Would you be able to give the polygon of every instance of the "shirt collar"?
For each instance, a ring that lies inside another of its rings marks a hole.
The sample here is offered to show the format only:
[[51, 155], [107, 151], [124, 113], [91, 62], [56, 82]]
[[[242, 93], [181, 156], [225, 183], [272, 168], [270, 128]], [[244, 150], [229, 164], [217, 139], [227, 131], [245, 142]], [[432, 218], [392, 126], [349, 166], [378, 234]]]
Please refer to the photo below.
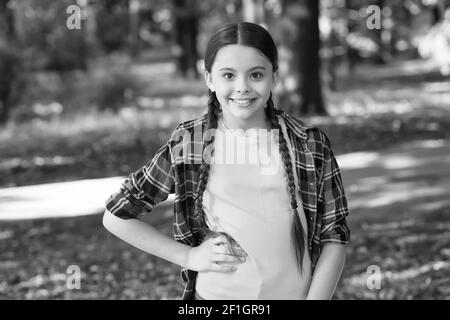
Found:
[[[311, 125], [306, 125], [303, 121], [283, 111], [284, 110], [275, 109], [276, 114], [284, 119], [286, 124], [287, 130], [293, 133], [297, 137], [305, 142], [307, 137], [307, 130], [315, 127]], [[199, 119], [204, 130], [206, 127], [207, 115], [205, 112]]]

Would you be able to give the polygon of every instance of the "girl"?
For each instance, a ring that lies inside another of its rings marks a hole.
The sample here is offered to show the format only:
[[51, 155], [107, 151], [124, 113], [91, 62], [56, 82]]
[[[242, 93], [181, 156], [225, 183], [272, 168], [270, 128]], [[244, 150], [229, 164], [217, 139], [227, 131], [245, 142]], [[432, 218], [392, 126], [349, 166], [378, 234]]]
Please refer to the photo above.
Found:
[[[178, 125], [169, 141], [158, 150], [153, 159], [126, 179], [119, 191], [107, 200], [103, 223], [110, 232], [138, 248], [181, 266], [181, 276], [185, 283], [183, 299], [331, 299], [338, 281], [345, 261], [345, 245], [349, 243], [350, 233], [346, 223], [348, 208], [337, 163], [326, 135], [317, 126], [307, 126], [298, 119], [275, 108], [271, 96], [278, 77], [277, 49], [269, 33], [257, 24], [243, 23], [225, 25], [209, 40], [205, 55], [205, 78], [209, 91], [208, 112], [200, 117]], [[174, 241], [139, 219], [171, 194], [175, 193], [174, 216]]]

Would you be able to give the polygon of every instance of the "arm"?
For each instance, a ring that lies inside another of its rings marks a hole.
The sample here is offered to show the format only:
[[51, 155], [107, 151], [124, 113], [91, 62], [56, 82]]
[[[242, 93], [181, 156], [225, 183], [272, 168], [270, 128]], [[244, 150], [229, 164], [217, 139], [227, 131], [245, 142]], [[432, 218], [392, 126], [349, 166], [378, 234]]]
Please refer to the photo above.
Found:
[[158, 257], [179, 265], [182, 267], [197, 271], [208, 271], [229, 272], [237, 270], [235, 264], [244, 262], [237, 256], [232, 255], [224, 244], [228, 241], [223, 235], [206, 240], [200, 245], [196, 247], [192, 247], [178, 242], [168, 237], [149, 224], [138, 219], [121, 219], [106, 210], [103, 217], [103, 224], [106, 229], [121, 239], [135, 247]]
[[348, 207], [341, 176], [338, 164], [331, 148], [330, 142], [324, 133], [323, 137], [324, 153], [324, 163], [318, 199], [318, 212], [321, 220], [320, 239], [321, 253], [314, 272], [313, 277], [307, 299], [331, 299], [338, 283], [345, 261], [345, 256], [346, 246], [350, 241], [350, 231], [345, 220], [348, 215]]
[[167, 143], [157, 150], [153, 159], [144, 166], [131, 174], [123, 183], [119, 192], [114, 193], [106, 202], [106, 210], [103, 217], [103, 226], [113, 234], [128, 243], [137, 248], [183, 267], [187, 267], [187, 259], [189, 251], [191, 247], [176, 241], [163, 234], [151, 225], [139, 219], [152, 211], [156, 204], [161, 202], [167, 199], [170, 193], [174, 193], [175, 178], [171, 158], [169, 143]]
[[106, 210], [103, 217], [103, 224], [106, 229], [113, 234], [128, 243], [137, 248], [183, 267], [187, 267], [188, 256], [191, 247], [178, 242], [168, 237], [149, 224], [138, 219], [122, 219], [114, 215], [107, 210]]
[[175, 178], [169, 144], [165, 144], [157, 151], [153, 159], [143, 167], [131, 174], [124, 182], [119, 191], [110, 196], [106, 203], [106, 209], [103, 219], [103, 224], [106, 229], [121, 239], [137, 248], [183, 267], [196, 271], [231, 271], [233, 266], [216, 264], [215, 262], [235, 262], [239, 258], [229, 255], [222, 244], [225, 240], [221, 237], [211, 238], [195, 248], [174, 240], [163, 234], [149, 224], [139, 219], [151, 211], [157, 204], [167, 199], [168, 195], [174, 192]]
[[332, 298], [341, 274], [345, 261], [345, 246], [337, 243], [328, 243], [323, 246], [321, 254], [314, 273], [307, 297], [307, 300], [328, 300]]

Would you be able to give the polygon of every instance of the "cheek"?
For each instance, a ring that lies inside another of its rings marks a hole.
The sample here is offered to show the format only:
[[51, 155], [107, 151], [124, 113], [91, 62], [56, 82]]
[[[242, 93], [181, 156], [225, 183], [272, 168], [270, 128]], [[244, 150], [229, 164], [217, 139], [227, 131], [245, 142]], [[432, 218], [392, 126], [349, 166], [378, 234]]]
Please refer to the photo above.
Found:
[[260, 95], [264, 96], [269, 95], [271, 90], [272, 90], [272, 83], [270, 82], [260, 82], [262, 83], [258, 83], [255, 87], [255, 89]]
[[221, 96], [226, 97], [230, 96], [232, 94], [233, 90], [232, 86], [228, 84], [224, 83], [222, 83], [216, 86], [216, 93]]

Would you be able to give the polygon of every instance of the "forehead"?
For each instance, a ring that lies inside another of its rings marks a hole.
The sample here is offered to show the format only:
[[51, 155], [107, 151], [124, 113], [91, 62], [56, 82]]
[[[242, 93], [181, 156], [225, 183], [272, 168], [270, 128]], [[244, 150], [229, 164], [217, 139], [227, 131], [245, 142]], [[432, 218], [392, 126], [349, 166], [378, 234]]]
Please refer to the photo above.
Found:
[[214, 63], [212, 68], [217, 70], [223, 68], [231, 68], [237, 70], [245, 70], [250, 69], [256, 66], [263, 66], [267, 68], [273, 67], [271, 63], [268, 59], [262, 52], [255, 48], [248, 46], [235, 44], [231, 45], [227, 45], [221, 48], [217, 53], [215, 58]]

